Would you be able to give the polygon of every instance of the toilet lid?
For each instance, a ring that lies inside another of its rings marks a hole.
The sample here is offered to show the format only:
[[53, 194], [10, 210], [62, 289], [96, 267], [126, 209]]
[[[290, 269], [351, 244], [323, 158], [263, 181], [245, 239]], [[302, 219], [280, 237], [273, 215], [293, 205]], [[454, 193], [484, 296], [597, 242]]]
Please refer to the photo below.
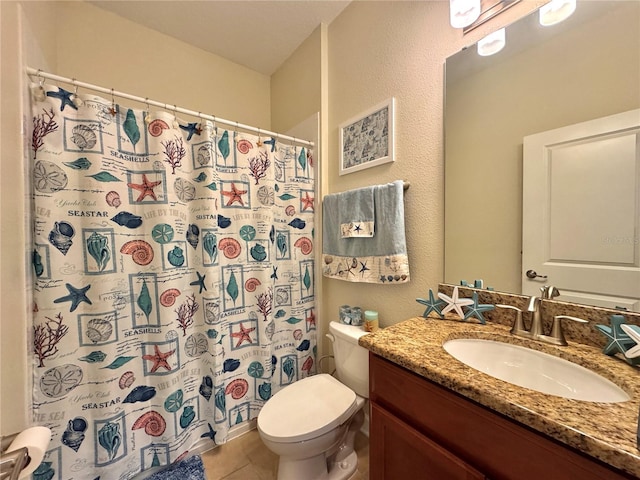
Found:
[[357, 409], [356, 394], [329, 374], [319, 374], [296, 382], [284, 388], [274, 395], [264, 406], [258, 416], [258, 427], [262, 435], [267, 439], [274, 442], [289, 443], [302, 441], [317, 437], [337, 427], [350, 418]]

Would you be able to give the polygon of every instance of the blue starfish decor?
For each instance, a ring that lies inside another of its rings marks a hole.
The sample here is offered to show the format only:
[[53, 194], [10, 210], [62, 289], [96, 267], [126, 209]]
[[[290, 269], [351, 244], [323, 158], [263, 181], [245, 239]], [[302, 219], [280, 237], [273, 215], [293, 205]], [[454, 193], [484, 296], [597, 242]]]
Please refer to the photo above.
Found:
[[479, 304], [478, 296], [478, 292], [473, 292], [472, 301], [473, 299], [473, 304], [466, 307], [467, 310], [463, 318], [466, 320], [470, 318], [476, 318], [483, 324], [487, 323], [482, 313], [488, 311], [495, 309], [494, 305], [488, 304]]
[[196, 272], [198, 278], [196, 281], [190, 282], [190, 285], [199, 287], [199, 294], [201, 294], [203, 290], [207, 291], [206, 285], [205, 284], [205, 280], [206, 274], [201, 275], [199, 272]]
[[72, 108], [76, 110], [78, 109], [74, 103], [71, 97], [72, 97], [73, 93], [58, 87], [58, 92], [54, 92], [50, 91], [46, 94], [47, 96], [59, 99], [61, 103], [60, 111], [63, 111], [66, 105], [68, 105]]
[[427, 300], [421, 298], [417, 298], [416, 301], [421, 304], [425, 305], [427, 307], [422, 316], [422, 317], [427, 318], [431, 312], [437, 314], [440, 318], [444, 318], [440, 308], [445, 305], [444, 301], [440, 299], [436, 300], [434, 296], [433, 292], [430, 288], [429, 293], [429, 299]]
[[74, 312], [81, 302], [85, 302], [91, 305], [92, 303], [88, 297], [86, 296], [86, 292], [91, 288], [91, 284], [84, 287], [77, 288], [68, 283], [65, 284], [65, 285], [69, 293], [68, 295], [58, 298], [53, 301], [54, 303], [58, 303], [70, 301], [71, 303], [70, 312]]
[[185, 126], [181, 125], [178, 126], [182, 129], [189, 133], [188, 134], [187, 141], [191, 140], [191, 139], [194, 134], [201, 135], [202, 131], [198, 123], [192, 122], [193, 123], [189, 123]]
[[629, 348], [635, 346], [635, 341], [624, 332], [621, 327], [625, 320], [623, 315], [612, 315], [610, 318], [610, 326], [600, 325], [596, 325], [596, 328], [607, 337], [607, 343], [603, 349], [603, 353], [610, 356], [620, 353], [624, 354]]

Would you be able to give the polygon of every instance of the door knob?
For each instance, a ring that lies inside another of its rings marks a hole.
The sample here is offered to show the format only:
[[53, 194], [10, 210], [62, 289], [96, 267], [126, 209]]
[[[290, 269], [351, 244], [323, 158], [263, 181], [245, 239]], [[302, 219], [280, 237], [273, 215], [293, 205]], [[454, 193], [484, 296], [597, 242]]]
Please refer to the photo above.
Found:
[[533, 270], [529, 270], [525, 273], [528, 278], [532, 279], [539, 278], [543, 279], [547, 279], [547, 276], [545, 275], [541, 275], [537, 274], [537, 272]]

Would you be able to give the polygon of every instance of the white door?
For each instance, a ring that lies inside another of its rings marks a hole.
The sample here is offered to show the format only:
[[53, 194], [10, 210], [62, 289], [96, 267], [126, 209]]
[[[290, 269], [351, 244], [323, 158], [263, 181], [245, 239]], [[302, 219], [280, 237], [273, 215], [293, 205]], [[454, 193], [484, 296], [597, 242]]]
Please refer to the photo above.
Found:
[[[539, 295], [541, 286], [546, 284], [556, 286], [562, 294], [558, 300], [608, 307], [621, 307], [640, 312], [640, 109], [623, 113], [528, 136], [524, 140], [523, 183], [523, 244], [522, 289], [524, 295]], [[534, 272], [543, 277], [532, 278]]]

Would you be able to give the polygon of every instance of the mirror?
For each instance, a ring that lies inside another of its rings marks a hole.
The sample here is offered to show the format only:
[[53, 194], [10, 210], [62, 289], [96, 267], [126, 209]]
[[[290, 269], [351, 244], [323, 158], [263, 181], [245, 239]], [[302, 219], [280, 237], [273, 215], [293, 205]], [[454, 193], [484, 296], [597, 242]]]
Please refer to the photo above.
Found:
[[[446, 59], [445, 104], [445, 283], [457, 284], [462, 280], [483, 279], [485, 285], [500, 291], [522, 293], [522, 232], [523, 138], [529, 135], [639, 108], [640, 104], [640, 1], [579, 1], [576, 11], [568, 20], [551, 27], [539, 26], [537, 11], [506, 27], [506, 48], [491, 57], [480, 57], [473, 45]], [[611, 196], [615, 195], [615, 186], [611, 185]]]

